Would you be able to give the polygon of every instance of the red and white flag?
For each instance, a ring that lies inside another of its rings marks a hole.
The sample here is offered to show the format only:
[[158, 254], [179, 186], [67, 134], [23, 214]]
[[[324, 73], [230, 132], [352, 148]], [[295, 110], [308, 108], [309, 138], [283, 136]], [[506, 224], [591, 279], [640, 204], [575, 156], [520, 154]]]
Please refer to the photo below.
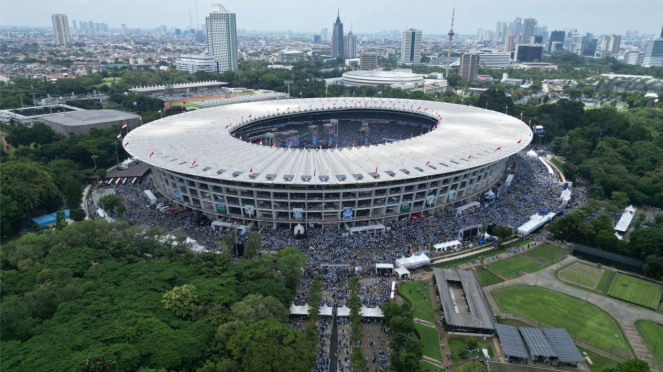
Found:
[[353, 142], [353, 148], [356, 148], [355, 142]]
[[519, 144], [520, 144], [522, 140], [520, 140], [516, 143]]
[[316, 170], [314, 170], [313, 178], [314, 177], [316, 176]]
[[127, 147], [129, 143], [130, 142], [126, 142], [124, 145], [124, 147]]
[[119, 139], [120, 138], [122, 138], [122, 136], [121, 132], [119, 132], [116, 137]]
[[186, 104], [186, 100], [183, 100], [183, 104]]
[[523, 111], [521, 111], [520, 113], [521, 117], [523, 115]]
[[251, 168], [249, 172], [251, 175], [253, 173], [253, 169]]
[[261, 138], [258, 144], [261, 145], [262, 145], [263, 141]]
[[154, 152], [152, 152], [149, 156], [150, 159], [152, 159], [154, 155]]
[[469, 154], [468, 159], [471, 159], [471, 155], [470, 156]]
[[430, 162], [429, 160], [426, 164], [426, 166], [429, 166]]
[[276, 142], [274, 142], [272, 146], [273, 147], [275, 147], [276, 146]]
[[127, 127], [127, 123], [125, 121], [122, 126], [122, 129], [125, 129]]
[[252, 114], [251, 114], [247, 117], [251, 118], [252, 116]]
[[192, 168], [196, 166], [196, 161], [194, 160], [191, 165], [191, 169]]
[[230, 125], [231, 124], [227, 125], [226, 125], [225, 129], [228, 129]]
[[291, 108], [289, 107], [286, 109], [289, 110]]
[[202, 100], [201, 103], [204, 103], [205, 101], [206, 100]]
[[299, 110], [301, 106], [298, 106], [297, 110], [298, 109]]
[[378, 94], [382, 94], [382, 93], [381, 89], [379, 92], [378, 90]]
[[496, 151], [501, 150], [501, 147], [499, 147], [494, 150]]
[[427, 108], [425, 108], [424, 111], [427, 111]]
[[[228, 98], [230, 97], [225, 97], [226, 100], [230, 99]], [[275, 92], [275, 94], [276, 94], [276, 93]]]
[[242, 135], [240, 135], [239, 139], [241, 140], [242, 139]]
[[421, 108], [422, 107], [418, 107], [417, 110], [420, 110]]
[[376, 175], [378, 172], [378, 167], [376, 167], [375, 172]]
[[142, 120], [142, 115], [139, 115], [139, 119]]
[[276, 111], [279, 111], [280, 108], [277, 108]]

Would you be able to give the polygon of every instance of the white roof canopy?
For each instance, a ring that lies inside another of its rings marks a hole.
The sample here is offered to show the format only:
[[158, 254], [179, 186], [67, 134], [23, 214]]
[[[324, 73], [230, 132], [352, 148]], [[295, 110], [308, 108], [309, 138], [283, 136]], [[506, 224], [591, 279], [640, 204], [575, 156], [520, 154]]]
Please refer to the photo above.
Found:
[[517, 232], [522, 235], [528, 235], [532, 232], [551, 220], [556, 214], [551, 212], [546, 215], [535, 214], [531, 216], [529, 221], [517, 228]]
[[451, 247], [455, 247], [462, 244], [461, 243], [459, 240], [452, 240], [454, 241], [450, 241], [442, 243], [435, 244], [434, 247], [435, 249], [439, 249], [446, 250]]
[[337, 308], [337, 315], [340, 316], [344, 316], [346, 317], [350, 315], [350, 309], [346, 306], [341, 307]]
[[291, 304], [290, 309], [290, 315], [308, 315], [309, 313], [309, 309], [310, 307], [306, 304], [302, 306], [297, 306], [293, 304]]
[[394, 265], [392, 264], [380, 263], [376, 263], [376, 269], [393, 269], [394, 267]]
[[424, 254], [419, 255], [415, 255], [410, 257], [404, 257], [400, 259], [396, 260], [396, 265], [399, 267], [403, 267], [407, 269], [414, 268], [430, 264], [430, 259]]
[[332, 316], [332, 314], [333, 308], [325, 305], [321, 307], [320, 308], [320, 315], [323, 316]]
[[408, 275], [406, 276], [410, 277], [410, 271], [403, 267], [398, 267], [393, 270], [399, 275], [399, 277], [403, 275]]
[[624, 233], [627, 231], [635, 215], [636, 209], [631, 205], [626, 208], [623, 213], [619, 220], [614, 229], [619, 232]]
[[371, 308], [367, 308], [369, 307], [362, 306], [360, 310], [361, 315], [364, 317], [375, 317], [380, 318], [384, 317], [383, 313], [379, 307]]

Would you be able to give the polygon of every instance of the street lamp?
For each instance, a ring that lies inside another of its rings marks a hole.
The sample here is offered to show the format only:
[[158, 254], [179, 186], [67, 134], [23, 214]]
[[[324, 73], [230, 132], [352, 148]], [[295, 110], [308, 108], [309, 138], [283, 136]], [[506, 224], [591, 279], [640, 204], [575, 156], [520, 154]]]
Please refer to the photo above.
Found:
[[116, 152], [116, 158], [118, 166], [119, 168], [119, 159], [117, 147], [118, 143], [116, 143], [118, 142], [114, 143]]
[[91, 158], [93, 159], [94, 163], [94, 169], [95, 173], [97, 169], [96, 161], [96, 157], [97, 158], [99, 157], [96, 155], [92, 155]]

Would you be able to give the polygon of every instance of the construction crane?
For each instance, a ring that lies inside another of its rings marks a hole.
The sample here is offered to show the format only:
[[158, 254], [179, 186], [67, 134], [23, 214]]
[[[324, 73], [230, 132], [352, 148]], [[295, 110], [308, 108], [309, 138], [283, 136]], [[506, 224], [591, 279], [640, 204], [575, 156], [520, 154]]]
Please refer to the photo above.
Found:
[[447, 78], [448, 80], [449, 74], [450, 57], [452, 44], [452, 39], [455, 34], [453, 30], [453, 27], [455, 15], [455, 7], [453, 10], [451, 28], [448, 34], [449, 38], [448, 52], [446, 64], [446, 71], [445, 78]]

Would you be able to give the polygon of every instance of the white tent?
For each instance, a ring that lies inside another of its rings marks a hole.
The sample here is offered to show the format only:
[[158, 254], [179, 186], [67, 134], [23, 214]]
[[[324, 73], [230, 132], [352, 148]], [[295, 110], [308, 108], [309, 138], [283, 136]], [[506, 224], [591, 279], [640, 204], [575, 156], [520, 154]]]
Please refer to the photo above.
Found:
[[479, 202], [475, 201], [474, 202], [468, 203], [462, 206], [458, 207], [456, 211], [456, 215], [462, 214], [461, 213], [465, 210], [474, 207], [480, 206], [481, 205]]
[[245, 225], [239, 225], [231, 223], [220, 221], [213, 221], [211, 224], [212, 227], [216, 227], [231, 228], [237, 228], [238, 230], [241, 234], [245, 234], [247, 230], [247, 226]]
[[485, 194], [485, 199], [489, 199], [490, 200], [495, 199], [495, 194], [490, 188]]
[[309, 306], [306, 304], [302, 306], [297, 306], [293, 304], [291, 304], [289, 311], [290, 311], [290, 315], [308, 315], [309, 313]]
[[528, 235], [540, 227], [552, 220], [555, 215], [556, 214], [551, 212], [544, 216], [545, 215], [536, 214], [531, 216], [529, 221], [517, 228], [517, 233], [521, 235]]
[[364, 317], [372, 317], [383, 318], [384, 316], [380, 308], [378, 307], [373, 308], [369, 308], [364, 306], [362, 306], [360, 310], [361, 315]]
[[377, 225], [362, 226], [347, 228], [351, 235], [352, 234], [360, 232], [371, 231], [376, 231], [384, 232], [386, 227], [382, 224], [375, 224]]
[[554, 175], [554, 173], [553, 169], [548, 162], [543, 159], [544, 158], [539, 158], [539, 159], [544, 165], [547, 169], [549, 173], [549, 175]]
[[531, 158], [535, 158], [538, 157], [537, 153], [535, 151], [531, 150], [527, 152], [526, 155]]
[[346, 317], [350, 315], [350, 309], [346, 306], [341, 307], [337, 308], [337, 316], [342, 316]]
[[514, 178], [514, 175], [513, 174], [509, 174], [506, 179], [505, 182], [508, 186], [510, 186]]
[[332, 316], [332, 312], [333, 308], [325, 305], [320, 308], [320, 315], [323, 316]]
[[407, 275], [408, 278], [410, 278], [410, 271], [403, 267], [398, 267], [394, 269], [394, 270], [398, 275], [400, 279], [403, 275]]
[[378, 269], [388, 270], [392, 270], [394, 269], [394, 265], [393, 264], [381, 263], [376, 263], [376, 273]]
[[197, 243], [197, 241], [191, 238], [187, 237], [186, 239], [186, 243], [191, 243], [191, 249], [196, 252], [200, 253], [206, 250], [207, 249], [203, 246]]
[[636, 212], [636, 208], [631, 205], [626, 208], [623, 213], [615, 227], [614, 230], [623, 234], [627, 231], [633, 219]]
[[396, 267], [402, 267], [408, 269], [416, 268], [430, 264], [430, 259], [424, 254], [419, 255], [415, 255], [410, 257], [404, 257], [400, 259], [396, 260]]
[[461, 242], [458, 240], [453, 240], [455, 241], [450, 241], [443, 243], [439, 243], [434, 245], [435, 250], [438, 252], [442, 251], [445, 252], [449, 250], [456, 250], [461, 248], [462, 246]]

